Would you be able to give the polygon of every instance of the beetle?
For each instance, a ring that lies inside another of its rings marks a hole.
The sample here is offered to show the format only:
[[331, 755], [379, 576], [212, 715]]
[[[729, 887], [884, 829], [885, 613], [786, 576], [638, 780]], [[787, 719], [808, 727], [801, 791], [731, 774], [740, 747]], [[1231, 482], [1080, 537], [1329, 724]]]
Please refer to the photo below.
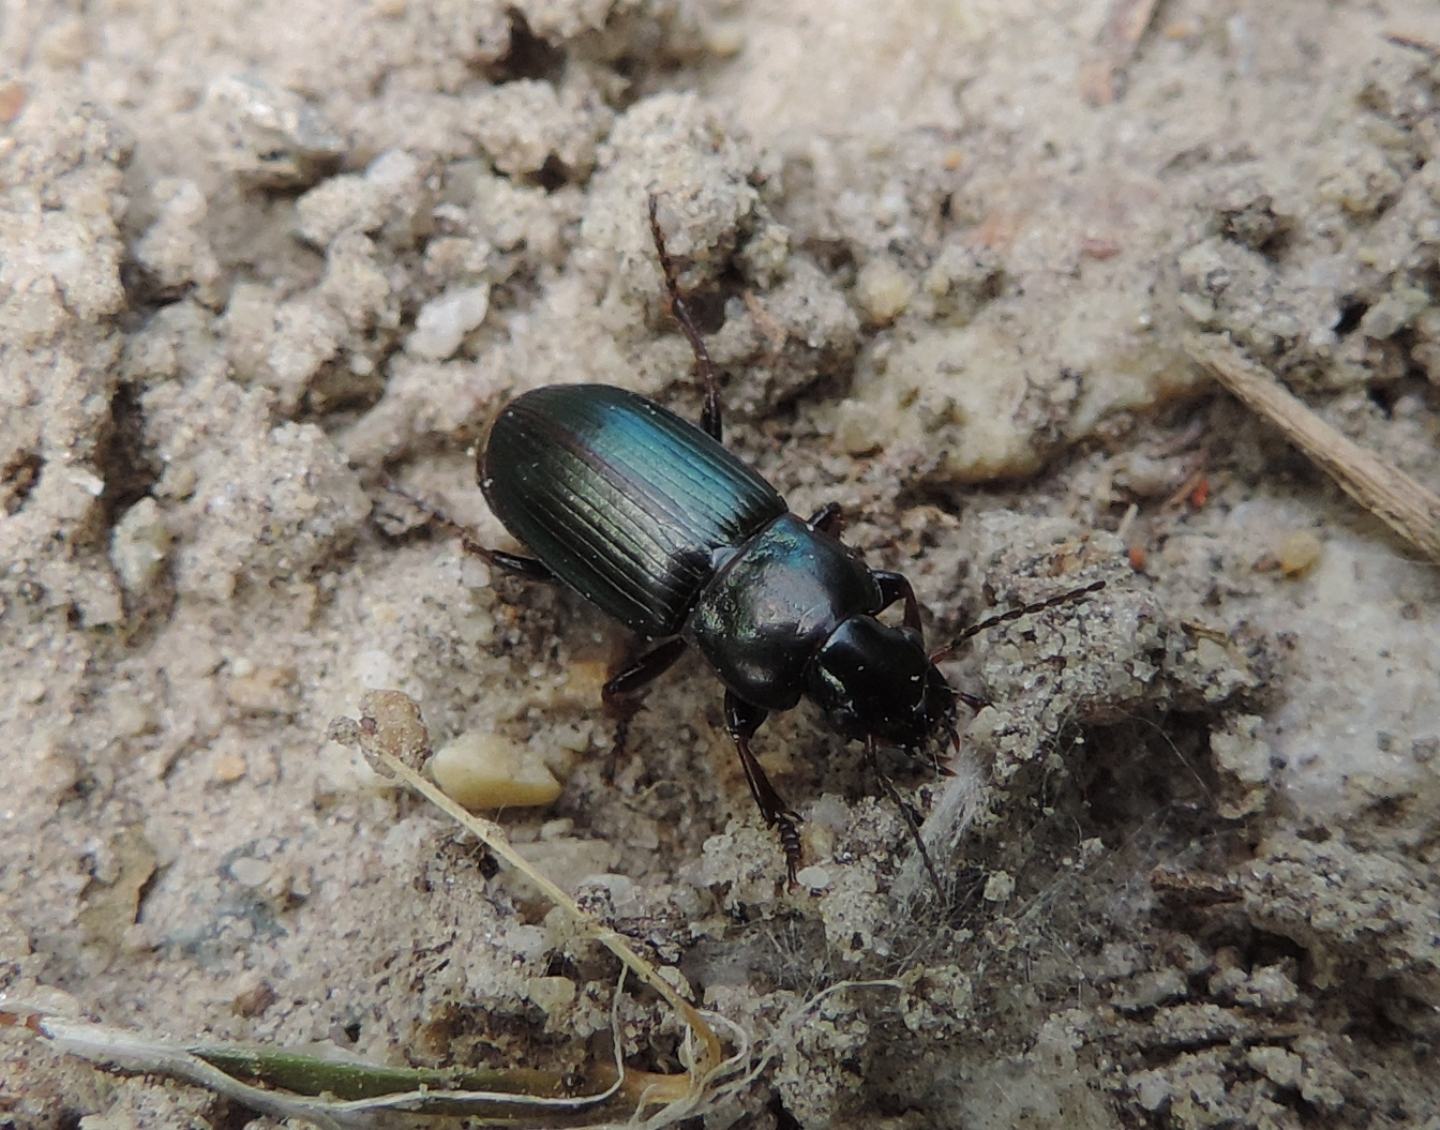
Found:
[[[782, 799], [752, 751], [751, 740], [770, 714], [811, 699], [841, 736], [864, 741], [871, 765], [879, 743], [917, 752], [939, 736], [957, 744], [957, 702], [977, 711], [985, 700], [951, 687], [936, 664], [954, 645], [927, 655], [916, 594], [901, 573], [871, 569], [839, 539], [841, 511], [833, 502], [805, 519], [795, 515], [774, 486], [723, 446], [722, 410], [714, 366], [682, 294], [651, 195], [647, 214], [672, 314], [690, 344], [705, 392], [699, 426], [633, 392], [601, 384], [551, 385], [530, 390], [507, 404], [494, 420], [477, 460], [477, 479], [491, 510], [529, 555], [486, 548], [467, 538], [465, 548], [499, 569], [533, 581], [560, 582], [647, 641], [650, 648], [607, 680], [601, 698], [610, 707], [634, 705], [639, 691], [673, 665], [689, 646], [699, 651], [725, 686], [723, 719], [765, 824], [777, 830], [792, 885], [801, 859], [799, 817]], [[963, 635], [1095, 591], [1099, 582], [976, 624]], [[898, 602], [904, 606], [900, 625], [884, 624], [877, 615]], [[900, 806], [923, 855], [924, 845], [904, 804]]]

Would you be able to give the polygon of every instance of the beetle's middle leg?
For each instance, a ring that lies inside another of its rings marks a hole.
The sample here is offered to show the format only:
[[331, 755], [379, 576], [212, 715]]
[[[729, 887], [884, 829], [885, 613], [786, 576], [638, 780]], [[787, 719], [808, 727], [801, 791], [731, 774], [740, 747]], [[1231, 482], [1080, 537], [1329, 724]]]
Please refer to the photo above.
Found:
[[617, 717], [615, 736], [608, 763], [603, 771], [606, 781], [613, 780], [617, 763], [627, 741], [631, 721], [643, 705], [640, 693], [648, 684], [668, 670], [683, 655], [686, 645], [682, 638], [677, 637], [658, 645], [627, 664], [609, 678], [602, 689], [602, 701], [607, 709]]
[[663, 233], [658, 221], [658, 198], [652, 193], [648, 200], [648, 215], [650, 228], [665, 282], [670, 309], [690, 345], [694, 355], [696, 368], [704, 383], [705, 399], [701, 419], [701, 428], [718, 442], [723, 439], [722, 413], [718, 383], [711, 358], [680, 290], [673, 261], [667, 250]]
[[768, 716], [768, 711], [751, 705], [727, 690], [725, 697], [725, 711], [727, 731], [736, 745], [751, 793], [767, 825], [777, 829], [786, 860], [788, 881], [794, 886], [801, 856], [801, 847], [797, 825], [801, 819], [777, 793], [761, 765], [750, 749], [749, 741]]
[[607, 707], [618, 707], [623, 701], [629, 699], [672, 666], [684, 652], [686, 645], [684, 638], [676, 637], [656, 646], [622, 668], [608, 679], [602, 690], [602, 699]]

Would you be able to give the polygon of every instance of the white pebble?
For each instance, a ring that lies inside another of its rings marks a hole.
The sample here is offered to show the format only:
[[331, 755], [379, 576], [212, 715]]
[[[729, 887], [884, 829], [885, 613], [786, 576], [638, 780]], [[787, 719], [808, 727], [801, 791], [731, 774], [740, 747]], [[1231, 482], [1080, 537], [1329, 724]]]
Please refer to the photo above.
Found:
[[459, 736], [436, 752], [430, 763], [430, 774], [445, 793], [462, 806], [472, 810], [549, 805], [560, 795], [561, 786], [539, 755], [530, 747], [491, 733], [472, 731]]
[[482, 323], [488, 311], [489, 286], [483, 284], [449, 291], [425, 304], [417, 315], [416, 328], [407, 341], [408, 351], [424, 359], [437, 361], [447, 359], [458, 350], [465, 337]]
[[127, 510], [114, 527], [111, 538], [110, 558], [123, 587], [132, 594], [144, 593], [156, 581], [168, 555], [172, 538], [164, 517], [154, 499], [149, 497], [141, 499]]
[[1008, 900], [1014, 892], [1015, 884], [1013, 877], [1005, 871], [998, 871], [991, 874], [987, 880], [982, 896], [985, 900], [993, 902], [1002, 902]]
[[809, 890], [815, 891], [828, 889], [831, 884], [831, 877], [828, 869], [818, 865], [810, 865], [799, 870], [796, 874], [797, 883]]
[[887, 259], [877, 257], [864, 265], [858, 274], [855, 285], [855, 295], [868, 322], [878, 325], [887, 324], [899, 316], [908, 306], [914, 293], [914, 282], [897, 264]]
[[263, 885], [272, 874], [272, 866], [269, 862], [252, 857], [238, 857], [230, 863], [230, 873], [235, 880], [244, 886], [254, 888]]

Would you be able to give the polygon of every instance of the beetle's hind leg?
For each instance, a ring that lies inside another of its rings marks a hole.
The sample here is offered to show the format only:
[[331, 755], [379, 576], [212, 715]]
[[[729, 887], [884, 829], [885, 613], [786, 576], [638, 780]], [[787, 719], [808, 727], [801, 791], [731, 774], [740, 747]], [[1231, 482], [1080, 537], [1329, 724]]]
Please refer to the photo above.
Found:
[[461, 541], [462, 549], [467, 553], [479, 557], [493, 567], [529, 581], [545, 583], [555, 583], [557, 579], [552, 571], [537, 559], [530, 557], [487, 548], [480, 545], [467, 535], [462, 535]]
[[686, 645], [682, 638], [676, 637], [654, 647], [620, 669], [609, 678], [602, 689], [602, 700], [607, 710], [616, 716], [616, 730], [609, 759], [603, 771], [604, 780], [613, 781], [618, 761], [624, 750], [631, 722], [643, 705], [643, 697], [641, 693], [648, 684], [668, 670], [683, 655]]
[[492, 567], [529, 581], [551, 583], [557, 580], [552, 571], [536, 558], [488, 548], [479, 544], [471, 530], [452, 518], [444, 511], [429, 501], [401, 487], [391, 479], [385, 479], [385, 489], [421, 511], [431, 521], [459, 537], [462, 548], [466, 553], [479, 557]]
[[701, 420], [701, 428], [717, 441], [723, 440], [723, 423], [718, 383], [710, 356], [679, 287], [677, 275], [658, 220], [658, 198], [652, 192], [648, 199], [648, 221], [665, 282], [670, 310], [688, 341], [694, 355], [696, 368], [704, 384], [705, 397]]
[[768, 712], [743, 701], [727, 690], [725, 698], [726, 730], [736, 745], [751, 793], [767, 825], [777, 829], [786, 860], [788, 881], [794, 887], [801, 857], [801, 847], [798, 828], [801, 819], [781, 798], [750, 748], [749, 741], [768, 716]]

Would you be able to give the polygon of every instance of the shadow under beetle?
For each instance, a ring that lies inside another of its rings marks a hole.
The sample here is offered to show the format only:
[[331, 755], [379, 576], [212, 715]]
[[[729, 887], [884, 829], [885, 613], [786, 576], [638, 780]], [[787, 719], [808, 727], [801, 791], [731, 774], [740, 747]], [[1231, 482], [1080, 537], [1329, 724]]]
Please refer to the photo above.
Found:
[[[864, 740], [871, 764], [880, 742], [916, 752], [941, 735], [956, 743], [956, 701], [978, 710], [985, 701], [952, 688], [935, 664], [954, 644], [931, 656], [924, 648], [919, 607], [911, 584], [898, 572], [872, 570], [838, 539], [841, 509], [833, 503], [802, 520], [765, 479], [722, 446], [722, 414], [714, 367], [679, 289], [651, 196], [649, 220], [673, 315], [691, 345], [706, 397], [698, 428], [636, 393], [605, 385], [557, 385], [533, 389], [510, 402], [495, 419], [479, 459], [478, 480], [489, 506], [531, 557], [481, 547], [466, 539], [466, 548], [496, 567], [533, 581], [560, 581], [655, 646], [610, 678], [602, 691], [605, 704], [619, 707], [676, 662], [688, 645], [698, 649], [725, 685], [725, 723], [764, 821], [777, 829], [793, 884], [801, 855], [797, 816], [779, 795], [752, 751], [750, 741], [771, 712], [794, 708], [803, 696], [815, 702], [841, 736]], [[1098, 589], [1101, 582], [975, 624], [962, 636]], [[902, 626], [882, 624], [876, 614], [903, 601]], [[923, 856], [924, 846], [906, 806], [900, 805]]]

